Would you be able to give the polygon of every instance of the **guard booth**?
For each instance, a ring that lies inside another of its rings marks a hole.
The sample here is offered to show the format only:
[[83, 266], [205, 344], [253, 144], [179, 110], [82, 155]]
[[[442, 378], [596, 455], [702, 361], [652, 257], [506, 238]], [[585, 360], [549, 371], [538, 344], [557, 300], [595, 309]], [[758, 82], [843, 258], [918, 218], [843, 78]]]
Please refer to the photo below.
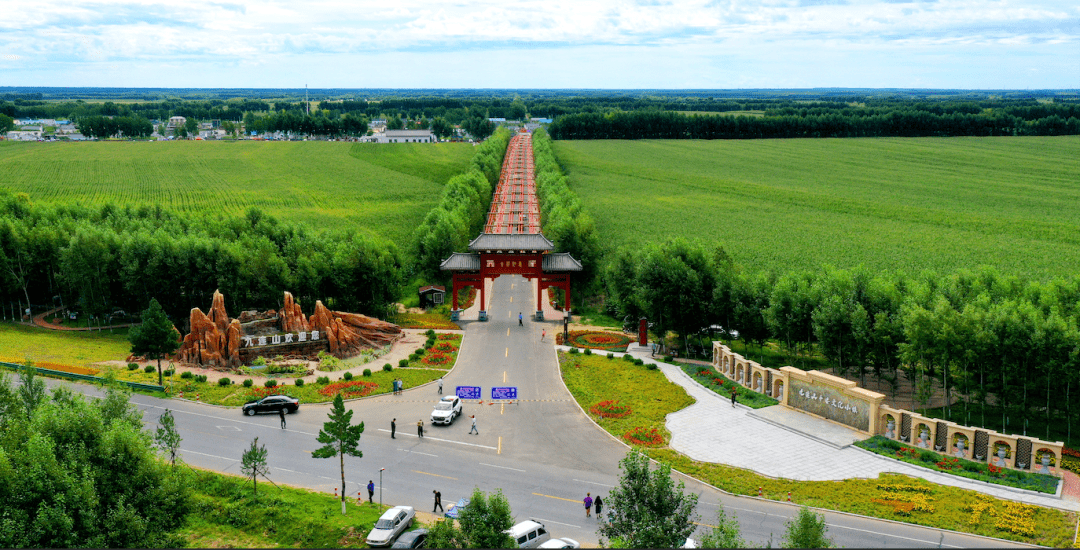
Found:
[[425, 309], [439, 306], [445, 302], [445, 287], [440, 285], [427, 285], [429, 286], [420, 287], [418, 291], [419, 297], [419, 306]]
[[494, 279], [504, 274], [519, 274], [530, 280], [537, 279], [536, 320], [543, 320], [543, 292], [550, 287], [563, 288], [566, 298], [565, 310], [570, 311], [571, 297], [570, 281], [573, 274], [582, 271], [582, 264], [567, 253], [553, 253], [554, 244], [540, 233], [514, 234], [501, 234], [483, 233], [469, 244], [470, 253], [454, 253], [440, 264], [440, 270], [452, 272], [452, 320], [459, 320], [458, 290], [471, 286], [478, 289], [480, 302], [479, 320], [484, 321], [488, 320], [485, 286], [486, 279]]

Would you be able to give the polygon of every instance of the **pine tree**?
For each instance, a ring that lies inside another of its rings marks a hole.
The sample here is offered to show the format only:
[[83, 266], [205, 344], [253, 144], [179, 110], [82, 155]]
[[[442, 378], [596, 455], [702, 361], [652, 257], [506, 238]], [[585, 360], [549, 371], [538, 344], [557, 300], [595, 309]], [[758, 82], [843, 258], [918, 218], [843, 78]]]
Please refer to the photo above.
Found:
[[159, 385], [163, 385], [161, 359], [175, 352], [180, 346], [178, 333], [155, 298], [151, 300], [149, 306], [142, 314], [142, 324], [132, 328], [128, 338], [131, 344], [131, 354], [140, 355], [157, 360], [159, 380]]
[[342, 511], [343, 516], [346, 512], [345, 501], [345, 481], [344, 456], [348, 455], [360, 458], [364, 455], [358, 448], [359, 441], [364, 430], [364, 423], [360, 421], [359, 425], [351, 425], [353, 411], [345, 408], [340, 392], [334, 399], [333, 406], [329, 414], [329, 420], [320, 431], [317, 440], [325, 445], [312, 453], [313, 458], [331, 458], [335, 456], [339, 457], [342, 487], [341, 495]]

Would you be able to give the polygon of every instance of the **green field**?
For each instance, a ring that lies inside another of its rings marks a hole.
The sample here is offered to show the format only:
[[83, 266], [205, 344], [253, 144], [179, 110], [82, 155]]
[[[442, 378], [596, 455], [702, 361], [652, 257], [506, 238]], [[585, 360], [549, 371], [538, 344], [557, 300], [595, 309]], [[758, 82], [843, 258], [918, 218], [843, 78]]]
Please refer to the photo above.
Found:
[[571, 183], [595, 219], [601, 242], [610, 247], [637, 246], [677, 235], [723, 245], [736, 261], [753, 270], [863, 266], [875, 270], [903, 270], [910, 275], [927, 268], [943, 273], [966, 267], [991, 264], [1006, 273], [1018, 273], [1040, 278], [1074, 272], [1080, 261], [1080, 136], [1065, 137], [825, 139], [685, 141], [555, 141], [555, 152]]
[[72, 331], [55, 331], [29, 325], [10, 322], [0, 322], [0, 361], [21, 362], [26, 359], [38, 362], [45, 362], [88, 367], [97, 362], [115, 360], [124, 360], [130, 353], [131, 346], [128, 340], [126, 329], [78, 332]]
[[287, 221], [306, 222], [318, 228], [342, 227], [343, 222], [375, 236], [403, 244], [431, 207], [437, 203], [442, 184], [452, 175], [466, 169], [474, 148], [464, 144], [361, 144], [342, 142], [225, 142], [179, 141], [173, 142], [17, 143], [0, 141], [0, 187], [27, 193], [35, 202], [99, 204], [111, 201], [119, 205], [160, 205], [181, 211], [218, 212], [236, 215], [253, 206]]

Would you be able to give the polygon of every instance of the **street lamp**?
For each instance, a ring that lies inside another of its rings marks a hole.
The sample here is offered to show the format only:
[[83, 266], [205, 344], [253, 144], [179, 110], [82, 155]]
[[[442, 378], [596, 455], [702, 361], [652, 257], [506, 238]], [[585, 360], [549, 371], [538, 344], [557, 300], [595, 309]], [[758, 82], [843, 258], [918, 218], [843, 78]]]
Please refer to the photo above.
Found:
[[382, 492], [383, 482], [383, 473], [385, 469], [386, 468], [380, 468], [380, 485], [379, 489], [380, 503], [380, 509], [382, 508], [383, 504]]

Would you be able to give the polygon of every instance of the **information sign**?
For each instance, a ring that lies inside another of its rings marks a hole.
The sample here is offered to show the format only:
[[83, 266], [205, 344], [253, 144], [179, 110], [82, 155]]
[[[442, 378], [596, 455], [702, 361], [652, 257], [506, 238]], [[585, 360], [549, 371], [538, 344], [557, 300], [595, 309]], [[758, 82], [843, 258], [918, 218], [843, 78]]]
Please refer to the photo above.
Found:
[[482, 388], [477, 386], [457, 386], [455, 394], [462, 399], [473, 399], [478, 400], [482, 398]]
[[491, 400], [510, 400], [517, 399], [517, 387], [491, 387]]

